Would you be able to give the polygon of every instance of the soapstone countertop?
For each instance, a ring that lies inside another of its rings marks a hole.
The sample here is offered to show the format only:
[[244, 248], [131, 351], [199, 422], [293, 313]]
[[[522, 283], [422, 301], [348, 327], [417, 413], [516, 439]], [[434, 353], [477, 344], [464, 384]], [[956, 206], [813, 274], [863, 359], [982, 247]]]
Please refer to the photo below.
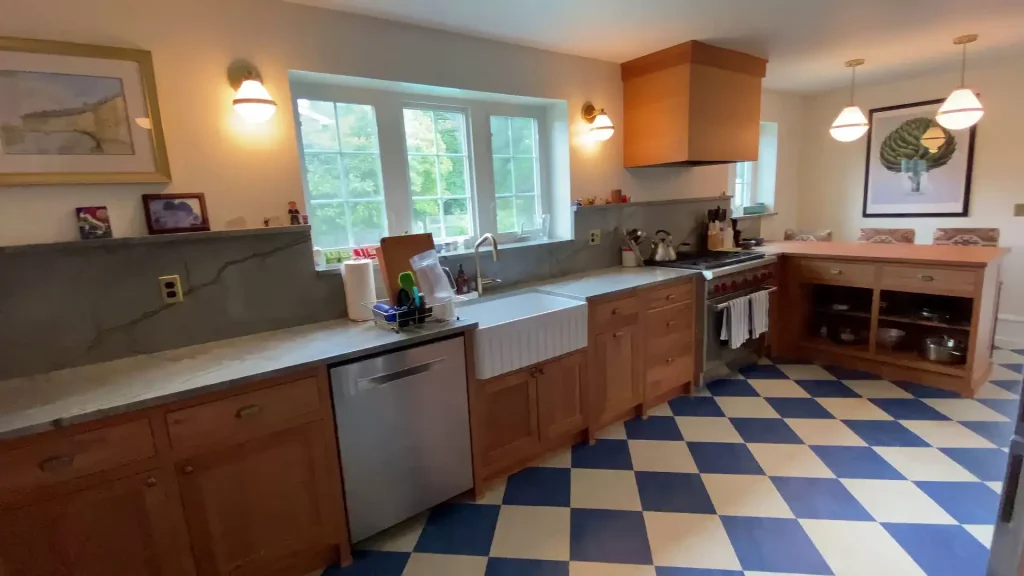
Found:
[[703, 278], [698, 271], [659, 267], [614, 267], [596, 270], [552, 280], [531, 283], [528, 287], [555, 295], [583, 300], [616, 294], [639, 288], [648, 287], [688, 277]]
[[429, 324], [399, 334], [374, 326], [372, 322], [357, 323], [346, 320], [336, 320], [263, 333], [9, 380], [0, 382], [0, 440], [29, 435], [221, 390], [295, 369], [322, 363], [336, 363], [465, 332], [476, 327], [476, 323], [465, 321]]

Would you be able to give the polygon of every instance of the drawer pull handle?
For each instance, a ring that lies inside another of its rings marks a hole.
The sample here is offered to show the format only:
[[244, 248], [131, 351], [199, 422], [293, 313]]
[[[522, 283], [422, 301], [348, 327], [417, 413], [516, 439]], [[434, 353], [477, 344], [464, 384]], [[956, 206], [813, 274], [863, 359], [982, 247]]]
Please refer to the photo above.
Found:
[[621, 331], [613, 333], [613, 338], [618, 338], [624, 335], [625, 333]]
[[670, 294], [667, 296], [667, 300], [671, 300], [669, 301], [676, 299], [677, 295], [675, 294]]
[[842, 274], [842, 270], [840, 269], [831, 269], [830, 272], [830, 274], [835, 275], [840, 275]]
[[65, 471], [72, 467], [75, 457], [73, 454], [68, 456], [57, 456], [45, 459], [39, 463], [39, 469], [45, 473], [55, 473]]
[[934, 277], [930, 275], [919, 275], [919, 277], [922, 281], [929, 282], [934, 281]]
[[253, 404], [241, 407], [236, 413], [236, 418], [241, 419], [246, 419], [258, 415], [262, 410], [261, 406]]
[[149, 487], [154, 487], [158, 485], [158, 480], [154, 477], [148, 477], [146, 481], [146, 485]]
[[619, 313], [619, 309], [617, 308], [613, 308], [611, 311], [611, 315], [618, 315]]
[[674, 321], [669, 321], [666, 323], [666, 327], [670, 328], [675, 325], [677, 324], [677, 322], [673, 320]]
[[195, 471], [194, 467], [190, 465], [187, 465], [182, 468], [182, 472], [187, 475], [191, 474]]

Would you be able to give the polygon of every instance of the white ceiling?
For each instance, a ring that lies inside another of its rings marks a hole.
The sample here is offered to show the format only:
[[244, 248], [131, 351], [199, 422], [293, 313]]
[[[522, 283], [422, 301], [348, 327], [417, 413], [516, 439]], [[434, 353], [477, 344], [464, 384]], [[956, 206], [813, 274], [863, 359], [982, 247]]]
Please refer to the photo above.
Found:
[[286, 0], [299, 3], [330, 8], [614, 62], [622, 62], [687, 40], [696, 39], [766, 57], [770, 60], [765, 86], [773, 90], [811, 92], [844, 86], [850, 80], [842, 62], [855, 58], [867, 58], [867, 64], [858, 70], [858, 79], [882, 81], [906, 74], [949, 70], [955, 79], [959, 64], [959, 49], [952, 45], [952, 37], [969, 33], [980, 33], [980, 41], [970, 47], [968, 60], [1024, 52], [1024, 1], [1020, 0]]

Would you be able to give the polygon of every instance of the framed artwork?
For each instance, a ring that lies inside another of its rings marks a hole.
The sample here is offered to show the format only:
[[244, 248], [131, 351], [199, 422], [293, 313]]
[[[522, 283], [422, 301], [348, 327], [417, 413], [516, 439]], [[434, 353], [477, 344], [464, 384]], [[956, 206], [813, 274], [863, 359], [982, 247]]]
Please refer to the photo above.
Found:
[[169, 182], [171, 177], [161, 124], [151, 53], [143, 50], [31, 39], [0, 37], [0, 185]]
[[951, 131], [938, 125], [934, 116], [944, 100], [939, 99], [870, 110], [863, 207], [863, 217], [955, 217], [968, 215], [976, 126], [966, 130]]
[[149, 235], [208, 231], [210, 230], [204, 194], [200, 193], [190, 194], [147, 194], [142, 197]]

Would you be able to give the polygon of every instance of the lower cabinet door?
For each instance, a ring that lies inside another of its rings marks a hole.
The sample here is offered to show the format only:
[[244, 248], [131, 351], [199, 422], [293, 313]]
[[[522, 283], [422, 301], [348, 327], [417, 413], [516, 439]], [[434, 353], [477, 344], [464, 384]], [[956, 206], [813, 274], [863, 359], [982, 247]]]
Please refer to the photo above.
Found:
[[479, 439], [478, 457], [485, 476], [496, 470], [533, 454], [539, 447], [539, 427], [537, 405], [537, 380], [530, 371], [520, 371], [476, 383], [481, 387], [474, 410], [479, 410], [478, 429], [475, 434]]
[[227, 575], [237, 576], [287, 573], [293, 565], [329, 547], [337, 511], [323, 503], [331, 502], [327, 459], [329, 452], [320, 422], [314, 422], [181, 462], [177, 466], [185, 515], [200, 576]]
[[594, 338], [595, 345], [591, 355], [593, 359], [591, 375], [593, 382], [591, 388], [595, 395], [594, 402], [598, 413], [597, 422], [591, 422], [591, 426], [599, 426], [606, 423], [609, 418], [616, 417], [622, 412], [642, 402], [643, 364], [639, 327], [634, 324], [617, 330], [597, 334]]
[[178, 516], [176, 523], [169, 500], [166, 479], [159, 470], [111, 482], [0, 514], [0, 576], [110, 576], [121, 575], [144, 576], [174, 576], [193, 573]]
[[538, 370], [537, 389], [539, 419], [541, 439], [545, 441], [582, 430], [586, 427], [586, 352], [580, 352], [542, 365]]

